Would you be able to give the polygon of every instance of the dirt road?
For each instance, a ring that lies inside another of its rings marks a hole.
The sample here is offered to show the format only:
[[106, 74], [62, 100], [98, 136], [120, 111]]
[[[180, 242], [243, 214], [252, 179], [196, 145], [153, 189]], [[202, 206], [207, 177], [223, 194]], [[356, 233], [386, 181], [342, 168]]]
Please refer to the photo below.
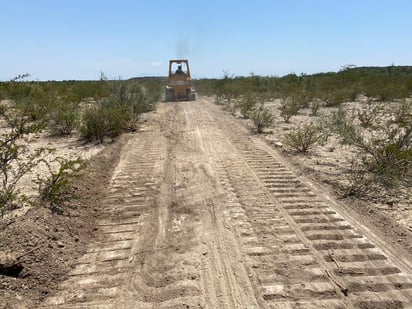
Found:
[[341, 214], [337, 203], [304, 179], [296, 175], [277, 153], [205, 99], [201, 98], [197, 102], [161, 104], [155, 114], [151, 115], [141, 133], [137, 134], [123, 147], [121, 160], [114, 173], [101, 209], [101, 218], [98, 223], [100, 238], [90, 244], [87, 254], [82, 257], [54, 296], [47, 299], [41, 308], [314, 308], [412, 308], [412, 266], [354, 219]]

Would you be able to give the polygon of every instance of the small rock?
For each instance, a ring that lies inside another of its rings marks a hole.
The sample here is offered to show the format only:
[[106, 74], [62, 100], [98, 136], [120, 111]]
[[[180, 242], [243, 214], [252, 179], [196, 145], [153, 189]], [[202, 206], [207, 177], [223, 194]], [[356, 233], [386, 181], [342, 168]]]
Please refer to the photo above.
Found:
[[203, 255], [207, 255], [208, 253], [208, 251], [205, 251], [201, 254]]
[[276, 141], [275, 143], [274, 141], [274, 146], [278, 148], [283, 148], [284, 145], [282, 145], [284, 144], [278, 141]]
[[63, 242], [59, 241], [56, 243], [59, 248], [63, 248], [65, 245], [64, 246]]

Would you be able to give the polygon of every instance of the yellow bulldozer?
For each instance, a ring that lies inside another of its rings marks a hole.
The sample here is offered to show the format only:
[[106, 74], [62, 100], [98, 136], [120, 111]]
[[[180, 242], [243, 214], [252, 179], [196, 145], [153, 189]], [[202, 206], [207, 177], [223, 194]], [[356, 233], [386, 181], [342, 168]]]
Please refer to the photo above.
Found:
[[172, 101], [179, 101], [181, 100], [194, 101], [197, 99], [197, 95], [196, 90], [192, 88], [192, 78], [191, 78], [188, 60], [169, 60], [169, 72], [167, 84], [165, 88], [164, 99], [165, 102]]

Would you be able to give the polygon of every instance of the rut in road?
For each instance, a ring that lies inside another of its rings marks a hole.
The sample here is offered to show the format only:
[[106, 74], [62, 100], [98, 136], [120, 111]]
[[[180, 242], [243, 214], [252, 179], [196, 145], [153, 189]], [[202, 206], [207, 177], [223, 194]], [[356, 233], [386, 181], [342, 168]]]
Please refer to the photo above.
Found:
[[135, 135], [122, 150], [122, 157], [114, 173], [101, 209], [101, 218], [98, 224], [101, 236], [92, 244], [54, 296], [48, 298], [41, 308], [385, 308], [412, 308], [412, 278], [410, 264], [388, 250], [388, 246], [366, 230], [353, 218], [342, 216], [331, 199], [319, 194], [310, 184], [295, 175], [274, 151], [205, 99], [196, 102], [161, 104], [140, 133]]

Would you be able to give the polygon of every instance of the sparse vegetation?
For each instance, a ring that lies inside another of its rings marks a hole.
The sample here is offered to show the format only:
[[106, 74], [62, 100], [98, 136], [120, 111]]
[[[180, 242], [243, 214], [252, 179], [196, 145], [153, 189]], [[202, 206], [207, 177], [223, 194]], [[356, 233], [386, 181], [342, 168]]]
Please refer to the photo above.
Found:
[[319, 99], [315, 98], [310, 104], [311, 112], [311, 116], [318, 116], [320, 108], [324, 105], [322, 101]]
[[115, 138], [125, 130], [135, 130], [139, 115], [142, 113], [150, 111], [154, 109], [155, 103], [159, 98], [159, 93], [153, 89], [145, 88], [138, 84], [128, 83], [119, 80], [117, 81], [109, 82], [111, 89], [111, 95], [107, 98], [101, 100], [95, 105], [85, 111], [82, 116], [80, 130], [82, 137], [89, 141], [96, 140], [103, 143], [104, 137]]
[[287, 124], [290, 120], [292, 116], [296, 116], [298, 114], [300, 107], [299, 103], [292, 97], [284, 97], [286, 98], [281, 98], [280, 113], [281, 116]]
[[231, 99], [242, 95], [254, 93], [265, 96], [266, 98], [301, 97], [302, 104], [306, 105], [310, 101], [316, 98], [324, 102], [327, 107], [338, 107], [342, 102], [353, 101], [360, 95], [366, 95], [367, 97], [382, 101], [408, 98], [412, 93], [412, 67], [408, 66], [368, 67], [345, 67], [339, 72], [331, 72], [308, 75], [303, 74], [297, 75], [292, 73], [282, 77], [269, 77], [257, 76], [253, 74], [247, 77], [238, 77], [232, 76], [225, 72], [223, 79], [207, 79], [195, 81], [199, 93], [209, 95], [213, 92], [218, 97], [220, 102], [225, 99]]
[[267, 109], [262, 106], [258, 106], [260, 107], [256, 107], [251, 111], [250, 116], [250, 118], [253, 122], [255, 126], [258, 133], [262, 133], [264, 128], [269, 127], [273, 122], [273, 114]]
[[[39, 186], [39, 197], [42, 204], [50, 205], [51, 209], [54, 211], [58, 210], [58, 205], [62, 203], [63, 199], [67, 198], [70, 182], [74, 179], [80, 177], [86, 163], [87, 162], [79, 157], [72, 159], [67, 159], [60, 157], [56, 157], [51, 160], [42, 159], [41, 162], [47, 166], [50, 175], [46, 178], [38, 177], [34, 182]], [[57, 167], [53, 166], [57, 164]]]
[[0, 104], [0, 116], [4, 116], [6, 114], [7, 108], [5, 105]]
[[18, 113], [8, 115], [8, 121], [11, 127], [11, 131], [8, 133], [3, 133], [0, 137], [0, 172], [2, 180], [0, 190], [0, 213], [2, 218], [7, 211], [18, 207], [18, 203], [25, 199], [20, 193], [17, 187], [17, 182], [37, 164], [43, 149], [40, 149], [31, 154], [27, 154], [27, 146], [18, 142], [26, 134], [39, 131], [42, 128], [35, 124], [29, 124], [26, 117], [25, 117]]
[[365, 128], [368, 128], [373, 126], [377, 119], [381, 114], [382, 110], [382, 108], [379, 104], [375, 103], [370, 100], [369, 99], [365, 105], [364, 104], [363, 109], [361, 109], [357, 110], [357, 117], [360, 122], [361, 126]]
[[[310, 116], [314, 117], [313, 124], [300, 126], [291, 132], [284, 134], [285, 144], [299, 152], [306, 152], [317, 144], [327, 146], [331, 136], [337, 138], [344, 147], [351, 147], [359, 160], [355, 173], [350, 173], [352, 185], [347, 195], [355, 195], [354, 191], [362, 189], [355, 182], [368, 182], [368, 187], [381, 186], [389, 189], [394, 188], [411, 178], [411, 148], [410, 144], [411, 102], [409, 98], [412, 94], [412, 67], [356, 67], [351, 65], [343, 67], [341, 71], [308, 75], [289, 74], [282, 77], [264, 77], [260, 76], [238, 77], [225, 75], [223, 79], [198, 81], [197, 87], [200, 94], [205, 89], [213, 89], [212, 85], [216, 85], [216, 96], [219, 102], [234, 114], [237, 107], [245, 118], [250, 117], [255, 125], [258, 132], [262, 132], [263, 128], [259, 123], [272, 123], [273, 117], [252, 104], [259, 97], [265, 97], [267, 101], [280, 98], [280, 106], [276, 105], [284, 122], [289, 124], [302, 108], [310, 108]], [[360, 107], [352, 108], [348, 102], [358, 101]], [[237, 104], [227, 105], [236, 97], [241, 97]], [[264, 114], [268, 120], [263, 122]], [[330, 147], [331, 151], [336, 147]], [[369, 185], [372, 181], [374, 186]]]
[[[155, 103], [159, 97], [162, 84], [161, 80], [151, 79], [146, 80], [108, 81], [103, 74], [101, 80], [95, 81], [31, 82], [26, 80], [30, 74], [21, 74], [9, 82], [0, 83], [0, 98], [11, 100], [0, 105], [0, 116], [8, 120], [9, 128], [0, 136], [0, 170], [2, 178], [0, 192], [0, 212], [2, 216], [9, 210], [19, 207], [25, 199], [24, 195], [19, 192], [17, 184], [22, 177], [28, 173], [41, 161], [46, 163], [43, 155], [49, 150], [43, 148], [29, 154], [27, 144], [22, 140], [30, 133], [37, 132], [41, 129], [47, 127], [50, 133], [56, 136], [68, 135], [77, 130], [88, 141], [96, 140], [102, 142], [105, 137], [114, 138], [126, 130], [135, 130], [139, 115], [154, 109]], [[41, 199], [55, 204], [62, 193], [67, 179], [78, 172], [75, 167], [81, 162], [77, 159], [73, 161], [56, 158], [48, 163], [61, 164], [57, 172], [51, 172], [51, 178], [46, 180], [37, 180], [39, 184]]]
[[291, 132], [285, 134], [284, 139], [284, 143], [292, 148], [298, 152], [302, 153], [306, 153], [318, 143], [323, 137], [322, 131], [320, 133], [320, 128], [315, 125], [311, 123], [304, 125], [298, 127]]
[[331, 113], [330, 117], [326, 117], [321, 121], [324, 132], [325, 135], [334, 134], [339, 137], [341, 144], [349, 144], [354, 142], [352, 141], [358, 137], [357, 133], [356, 128], [354, 124], [354, 120], [356, 116], [355, 114], [346, 110], [343, 105], [340, 105], [337, 111]]
[[[400, 105], [399, 109], [394, 109], [390, 107], [385, 111], [387, 118], [380, 121], [375, 121], [373, 125], [367, 126], [361, 130], [353, 125], [353, 116], [348, 116], [348, 113], [341, 108], [331, 116], [330, 123], [330, 127], [335, 134], [340, 137], [343, 142], [356, 148], [359, 155], [363, 158], [362, 162], [364, 167], [367, 172], [372, 173], [374, 181], [381, 184], [386, 188], [393, 188], [398, 186], [411, 172], [412, 157], [412, 125], [411, 110]], [[369, 113], [376, 113], [370, 109]], [[368, 114], [365, 118], [372, 118]]]
[[253, 95], [246, 95], [244, 96], [243, 96], [239, 104], [240, 113], [241, 113], [244, 118], [249, 118], [250, 114], [251, 110], [252, 111], [256, 104], [256, 100], [254, 96], [253, 98]]
[[372, 190], [372, 184], [373, 184], [371, 176], [367, 171], [362, 163], [355, 160], [351, 161], [351, 166], [349, 170], [346, 174], [346, 176], [348, 183], [344, 189], [343, 197], [362, 197], [368, 192]]
[[114, 138], [118, 136], [122, 131], [124, 127], [125, 117], [124, 111], [115, 103], [109, 100], [98, 103], [97, 106], [90, 107], [83, 113], [80, 130], [81, 136], [88, 141], [96, 140], [102, 143], [105, 137]]
[[79, 125], [79, 108], [77, 103], [67, 102], [59, 102], [54, 106], [52, 110], [49, 114], [49, 118], [48, 125], [51, 130], [52, 134], [59, 135], [70, 135]]

